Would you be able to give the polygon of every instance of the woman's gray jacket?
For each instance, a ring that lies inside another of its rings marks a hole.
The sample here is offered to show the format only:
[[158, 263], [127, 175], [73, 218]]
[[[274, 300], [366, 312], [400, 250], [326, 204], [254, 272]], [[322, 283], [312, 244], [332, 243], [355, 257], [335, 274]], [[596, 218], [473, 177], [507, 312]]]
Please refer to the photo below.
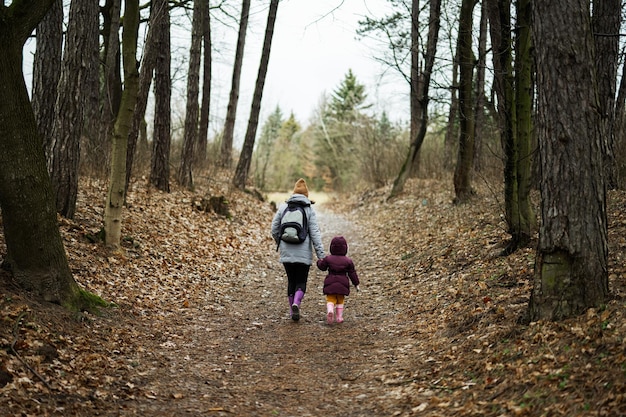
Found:
[[[273, 218], [271, 230], [272, 236], [279, 246], [280, 252], [280, 263], [303, 263], [308, 265], [312, 265], [312, 254], [314, 248], [318, 259], [322, 259], [325, 255], [321, 236], [321, 232], [317, 221], [315, 212], [311, 206], [311, 202], [305, 195], [299, 194], [293, 194], [286, 202], [281, 204]], [[304, 242], [298, 244], [283, 242], [280, 238], [280, 223], [282, 214], [289, 202], [297, 202], [306, 204], [305, 210], [308, 220], [308, 235]]]

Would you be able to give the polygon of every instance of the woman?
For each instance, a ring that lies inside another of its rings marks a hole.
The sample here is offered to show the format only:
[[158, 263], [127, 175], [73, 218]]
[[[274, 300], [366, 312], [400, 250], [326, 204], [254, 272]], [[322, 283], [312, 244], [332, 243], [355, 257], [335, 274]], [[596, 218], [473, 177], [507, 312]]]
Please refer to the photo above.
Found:
[[[315, 212], [312, 207], [313, 202], [308, 197], [308, 190], [305, 180], [301, 178], [296, 182], [292, 196], [279, 207], [273, 219], [271, 230], [272, 236], [277, 243], [280, 251], [280, 261], [284, 266], [288, 280], [287, 292], [290, 309], [290, 317], [295, 321], [300, 320], [300, 306], [306, 290], [309, 271], [312, 264], [312, 253], [314, 248], [318, 259], [323, 259], [325, 255], [321, 238], [321, 233], [317, 221]], [[300, 205], [306, 217], [304, 224], [307, 231], [304, 241], [300, 243], [287, 242], [281, 239], [282, 232], [281, 221], [289, 205]]]

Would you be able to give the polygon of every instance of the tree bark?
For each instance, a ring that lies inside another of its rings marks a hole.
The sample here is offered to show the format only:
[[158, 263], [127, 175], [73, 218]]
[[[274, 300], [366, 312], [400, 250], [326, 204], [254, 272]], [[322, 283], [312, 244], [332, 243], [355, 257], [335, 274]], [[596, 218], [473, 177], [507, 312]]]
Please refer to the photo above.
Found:
[[194, 157], [194, 152], [198, 134], [198, 118], [200, 67], [202, 44], [202, 39], [203, 21], [201, 1], [195, 0], [193, 9], [191, 42], [187, 85], [186, 113], [184, 127], [183, 145], [178, 173], [178, 181], [181, 186], [191, 189], [193, 188], [193, 181], [192, 168]]
[[56, 206], [59, 213], [67, 218], [73, 218], [75, 212], [78, 189], [78, 170], [80, 158], [80, 141], [85, 121], [84, 116], [86, 104], [88, 74], [89, 70], [88, 66], [92, 63], [88, 49], [90, 45], [89, 36], [98, 31], [98, 0], [83, 0], [71, 2], [59, 89], [59, 95], [55, 108], [56, 119], [52, 133], [52, 151], [48, 163], [56, 201]]
[[478, 48], [478, 58], [476, 75], [475, 98], [475, 126], [474, 135], [475, 139], [474, 148], [474, 161], [473, 168], [476, 172], [480, 172], [483, 167], [483, 130], [485, 118], [485, 95], [484, 91], [485, 87], [486, 58], [487, 54], [487, 25], [488, 21], [487, 8], [487, 0], [481, 2], [480, 15], [479, 37]]
[[158, 8], [164, 7], [163, 18], [158, 20], [158, 31], [159, 36], [155, 46], [157, 54], [155, 68], [155, 108], [153, 144], [151, 163], [150, 183], [158, 189], [165, 192], [170, 192], [170, 184], [169, 179], [170, 171], [169, 167], [171, 140], [171, 73], [170, 66], [171, 62], [170, 27], [170, 17], [166, 0], [154, 0], [153, 5], [158, 4]]
[[458, 155], [454, 177], [455, 203], [463, 203], [468, 201], [473, 193], [471, 186], [471, 173], [473, 165], [474, 147], [474, 104], [472, 98], [474, 59], [472, 48], [472, 29], [473, 9], [475, 4], [474, 0], [463, 0], [460, 12], [458, 42], [459, 70], [459, 111], [460, 129]]
[[534, 0], [533, 5], [533, 38], [537, 40], [536, 45], [538, 112], [537, 125], [541, 171], [541, 224], [535, 269], [534, 284], [529, 305], [530, 320], [559, 320], [583, 313], [588, 307], [598, 307], [606, 302], [609, 294], [608, 281], [608, 260], [606, 190], [603, 166], [602, 117], [598, 112], [599, 108], [593, 40], [589, 13], [590, 5], [588, 0]]
[[238, 100], [239, 96], [240, 82], [242, 68], [246, 34], [249, 17], [250, 0], [243, 0], [241, 14], [235, 59], [228, 105], [224, 129], [222, 137], [220, 166], [223, 168], [230, 168], [232, 164], [232, 149], [234, 138], [234, 130]]
[[[84, 149], [86, 144], [98, 144], [99, 137], [101, 105], [101, 80], [100, 33], [99, 17], [100, 9], [97, 0], [91, 4], [88, 22], [84, 30], [84, 38], [85, 60], [83, 64], [85, 68], [85, 83], [84, 124], [80, 140]], [[88, 152], [83, 151], [79, 158], [78, 170], [81, 173], [103, 177], [108, 168], [108, 148], [108, 141], [105, 141], [100, 148], [100, 153], [91, 152], [89, 159], [85, 158]], [[83, 19], [87, 20], [85, 15]]]
[[454, 161], [455, 138], [458, 137], [458, 110], [459, 106], [458, 97], [458, 53], [455, 53], [452, 64], [452, 83], [450, 87], [450, 103], [448, 115], [448, 121], [444, 143], [444, 160], [443, 162], [444, 168], [448, 173], [455, 166]]
[[[626, 160], [626, 66], [623, 64], [620, 82], [617, 92], [617, 96], [615, 106], [615, 124], [614, 128], [615, 140], [615, 154], [621, 161]], [[623, 163], [616, 166], [616, 185], [621, 188], [623, 185], [623, 179], [626, 174], [625, 169], [626, 165]]]
[[196, 155], [196, 161], [199, 165], [203, 165], [206, 161], [207, 155], [208, 129], [210, 112], [211, 96], [212, 66], [212, 45], [211, 36], [210, 13], [210, 8], [208, 2], [202, 2], [203, 12], [203, 41], [204, 45], [203, 64], [202, 99], [201, 101], [200, 117]]
[[249, 120], [243, 146], [233, 180], [233, 185], [240, 189], [245, 189], [245, 185], [247, 180], [252, 158], [253, 149], [258, 125], [262, 97], [269, 60], [278, 5], [279, 0], [271, 0], [267, 21], [264, 41], [259, 69], [254, 92]]
[[122, 217], [122, 211], [125, 195], [126, 162], [128, 134], [132, 124], [133, 116], [138, 94], [139, 76], [136, 61], [136, 55], [139, 20], [139, 0], [125, 0], [124, 23], [122, 39], [124, 76], [124, 86], [120, 108], [115, 123], [112, 138], [112, 145], [111, 168], [108, 197], [104, 215], [106, 244], [110, 248], [119, 249], [121, 237]]
[[600, 100], [600, 112], [603, 116], [604, 142], [604, 153], [607, 187], [611, 189], [617, 188], [617, 174], [615, 154], [615, 99], [619, 52], [619, 37], [621, 10], [622, 4], [621, 0], [592, 1], [593, 8], [592, 25], [596, 55], [596, 67]]
[[512, 237], [512, 249], [527, 245], [537, 228], [537, 222], [530, 195], [532, 187], [532, 171], [535, 151], [533, 143], [533, 123], [532, 118], [533, 104], [533, 60], [531, 54], [532, 45], [531, 26], [531, 0], [517, 0], [516, 5], [517, 24], [515, 54], [515, 111], [516, 121], [515, 125], [516, 131], [515, 136], [517, 152], [517, 161], [516, 165], [517, 171], [517, 195], [516, 200], [518, 207], [517, 211], [518, 217], [512, 219], [510, 226]]
[[42, 141], [30, 102], [22, 71], [22, 49], [27, 38], [49, 9], [54, 0], [41, 0], [14, 3], [10, 13], [6, 7], [0, 8], [0, 62], [0, 205], [7, 255], [2, 267], [10, 270], [16, 282], [23, 288], [33, 292], [47, 301], [61, 304], [74, 309], [83, 309], [86, 305], [82, 297], [83, 293], [72, 277], [58, 225], [54, 196], [47, 170]]
[[34, 59], [32, 95], [32, 104], [40, 134], [44, 141], [44, 149], [49, 156], [52, 145], [52, 134], [55, 118], [54, 110], [58, 92], [58, 83], [60, 78], [63, 38], [63, 7], [62, 0], [54, 0], [51, 8], [37, 28], [36, 35], [36, 47]]
[[122, 0], [108, 0], [103, 10], [104, 22], [103, 26], [104, 48], [102, 71], [103, 77], [103, 97], [99, 117], [99, 128], [98, 135], [87, 142], [87, 158], [96, 170], [96, 174], [104, 176], [109, 171], [111, 148], [110, 140], [113, 131], [115, 120], [119, 111], [122, 91], [122, 83], [120, 71], [120, 44], [119, 33], [121, 21], [120, 17]]
[[530, 24], [530, 5], [527, 0], [517, 1], [517, 22], [515, 50], [515, 71], [513, 67], [511, 16], [511, 0], [496, 0], [488, 2], [488, 13], [490, 18], [492, 43], [494, 50], [494, 86], [498, 99], [498, 117], [505, 160], [504, 180], [505, 217], [511, 238], [501, 255], [513, 253], [519, 247], [527, 244], [536, 227], [536, 221], [530, 198], [532, 163], [532, 125], [531, 116], [532, 106], [531, 49]]
[[126, 179], [125, 190], [128, 191], [134, 165], [140, 134], [145, 128], [145, 115], [147, 107], [149, 94], [155, 69], [157, 52], [156, 43], [160, 36], [157, 32], [162, 26], [160, 19], [163, 19], [167, 10], [167, 6], [166, 2], [156, 0], [151, 2], [149, 25], [144, 46], [140, 68], [138, 95], [132, 122], [131, 129], [129, 133], [126, 161]]

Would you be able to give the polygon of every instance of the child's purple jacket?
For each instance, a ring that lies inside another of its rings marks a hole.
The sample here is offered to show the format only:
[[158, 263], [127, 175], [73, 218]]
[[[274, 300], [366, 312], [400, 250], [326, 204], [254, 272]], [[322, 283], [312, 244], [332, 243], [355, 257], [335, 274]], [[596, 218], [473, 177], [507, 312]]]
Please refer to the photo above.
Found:
[[330, 254], [323, 258], [317, 260], [317, 267], [323, 271], [329, 271], [324, 281], [323, 294], [332, 294], [349, 295], [350, 291], [350, 280], [354, 286], [359, 285], [359, 279], [353, 262], [350, 258], [346, 256], [348, 250], [348, 246], [344, 237], [340, 236], [333, 238], [330, 245]]

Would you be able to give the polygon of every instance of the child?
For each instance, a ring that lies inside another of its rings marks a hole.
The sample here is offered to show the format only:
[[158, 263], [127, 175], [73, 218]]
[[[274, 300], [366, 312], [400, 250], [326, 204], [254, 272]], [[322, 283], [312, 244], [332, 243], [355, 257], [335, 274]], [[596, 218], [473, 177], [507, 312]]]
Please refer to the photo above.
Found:
[[317, 260], [317, 267], [323, 271], [329, 271], [324, 281], [324, 285], [323, 292], [326, 296], [327, 306], [327, 323], [331, 324], [336, 320], [337, 323], [343, 323], [344, 297], [350, 294], [350, 280], [359, 292], [359, 279], [353, 261], [347, 256], [348, 246], [346, 239], [342, 236], [337, 236], [332, 239], [330, 246], [330, 254], [324, 258]]
[[[308, 188], [304, 179], [300, 178], [296, 183], [291, 197], [279, 207], [273, 219], [270, 231], [280, 250], [280, 261], [283, 265], [288, 279], [287, 291], [290, 316], [293, 321], [299, 321], [301, 315], [300, 308], [302, 300], [306, 291], [308, 276], [312, 261], [313, 249], [318, 259], [322, 259], [325, 255], [321, 238], [321, 232], [316, 218], [316, 214], [311, 206], [312, 202], [308, 197]], [[305, 206], [308, 226], [308, 233], [303, 243], [289, 243], [281, 240], [280, 233], [282, 215], [289, 203], [298, 203]]]

